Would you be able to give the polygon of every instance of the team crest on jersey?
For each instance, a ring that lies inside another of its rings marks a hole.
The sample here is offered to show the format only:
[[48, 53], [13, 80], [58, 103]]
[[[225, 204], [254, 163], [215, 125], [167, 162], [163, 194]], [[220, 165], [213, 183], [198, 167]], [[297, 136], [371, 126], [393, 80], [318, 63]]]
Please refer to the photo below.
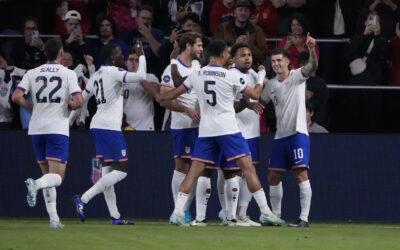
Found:
[[241, 79], [239, 80], [242, 85], [246, 84], [245, 83], [245, 82], [243, 78], [239, 78]]
[[124, 149], [122, 151], [121, 149], [121, 154], [124, 158], [126, 155], [126, 150]]
[[185, 149], [185, 153], [188, 154], [190, 153], [191, 149], [189, 146], [186, 146]]
[[166, 75], [163, 77], [163, 82], [168, 83], [169, 83], [171, 79], [170, 76]]

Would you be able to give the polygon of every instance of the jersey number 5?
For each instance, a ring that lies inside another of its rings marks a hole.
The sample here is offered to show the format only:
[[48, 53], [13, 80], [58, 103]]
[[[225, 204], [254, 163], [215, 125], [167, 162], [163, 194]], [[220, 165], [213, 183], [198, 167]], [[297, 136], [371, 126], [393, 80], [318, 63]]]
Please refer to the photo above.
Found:
[[49, 103], [60, 103], [61, 101], [61, 97], [57, 97], [53, 98], [53, 95], [61, 88], [62, 84], [62, 80], [59, 76], [54, 76], [50, 77], [49, 82], [50, 83], [56, 82], [56, 86], [51, 90], [47, 99], [47, 96], [41, 97], [40, 96], [44, 90], [47, 86], [48, 82], [48, 79], [44, 76], [38, 76], [35, 80], [38, 84], [41, 80], [43, 85], [40, 87], [35, 96], [36, 96], [37, 103], [47, 103], [49, 98]]
[[212, 100], [208, 99], [205, 101], [211, 106], [215, 106], [217, 103], [216, 96], [216, 92], [214, 90], [210, 90], [210, 85], [214, 85], [216, 84], [215, 81], [205, 81], [204, 84], [204, 92], [207, 94], [211, 95], [211, 99]]

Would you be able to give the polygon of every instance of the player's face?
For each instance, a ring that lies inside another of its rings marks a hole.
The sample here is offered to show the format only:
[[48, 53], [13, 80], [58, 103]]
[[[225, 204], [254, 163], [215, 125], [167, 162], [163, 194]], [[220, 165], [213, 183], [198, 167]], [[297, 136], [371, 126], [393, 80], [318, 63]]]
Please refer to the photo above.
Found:
[[65, 26], [66, 28], [67, 34], [70, 34], [80, 25], [80, 21], [76, 19], [69, 19], [65, 22]]
[[299, 36], [303, 34], [303, 28], [300, 23], [297, 19], [293, 19], [291, 25], [291, 29], [293, 34], [297, 36]]
[[128, 71], [132, 72], [136, 72], [138, 68], [139, 57], [135, 54], [130, 54], [127, 59], [126, 62], [126, 66], [128, 70]]
[[72, 55], [68, 52], [65, 52], [64, 50], [63, 56], [61, 62], [62, 65], [66, 67], [68, 67], [68, 68], [73, 66], [73, 59]]
[[103, 37], [108, 38], [113, 36], [112, 30], [112, 26], [110, 22], [107, 20], [105, 20], [101, 22], [99, 29], [100, 36]]
[[235, 63], [235, 67], [236, 67], [239, 69], [245, 69], [247, 70], [251, 68], [252, 64], [252, 54], [250, 49], [245, 47], [238, 49], [235, 56], [234, 55], [233, 62]]
[[191, 20], [190, 19], [186, 21], [182, 26], [182, 30], [193, 32], [194, 32], [195, 23]]
[[191, 55], [192, 59], [200, 60], [202, 58], [203, 48], [203, 44], [201, 39], [199, 38], [197, 38], [195, 43], [194, 44], [191, 49]]
[[113, 65], [117, 66], [118, 67], [123, 67], [124, 65], [124, 58], [120, 48], [119, 47], [115, 47], [117, 48], [114, 50], [113, 59], [112, 57], [113, 61]]
[[277, 74], [281, 74], [289, 70], [289, 63], [290, 63], [289, 59], [283, 56], [282, 54], [277, 54], [279, 55], [274, 55], [271, 57], [271, 61], [272, 67], [275, 73]]

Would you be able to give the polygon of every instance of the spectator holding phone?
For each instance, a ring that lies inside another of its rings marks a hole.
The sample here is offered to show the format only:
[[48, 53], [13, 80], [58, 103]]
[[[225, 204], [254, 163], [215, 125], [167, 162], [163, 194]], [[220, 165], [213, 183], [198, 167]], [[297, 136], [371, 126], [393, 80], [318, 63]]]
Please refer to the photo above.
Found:
[[380, 17], [380, 23], [381, 33], [385, 38], [390, 39], [394, 34], [397, 19], [400, 15], [400, 0], [368, 0], [366, 4], [365, 12], [376, 12]]
[[74, 66], [85, 62], [84, 57], [85, 54], [89, 54], [89, 47], [85, 38], [84, 37], [80, 24], [81, 16], [79, 12], [75, 10], [71, 10], [65, 13], [64, 20], [64, 24], [67, 32], [63, 35], [61, 37], [63, 43], [64, 49], [70, 51], [73, 57], [74, 61]]
[[33, 17], [27, 17], [24, 22], [24, 35], [23, 39], [16, 39], [13, 48], [11, 52], [11, 57], [9, 61], [10, 65], [14, 65], [20, 68], [27, 69], [31, 69], [38, 66], [46, 61], [43, 50], [43, 41], [39, 36], [39, 32], [38, 23], [37, 19]]

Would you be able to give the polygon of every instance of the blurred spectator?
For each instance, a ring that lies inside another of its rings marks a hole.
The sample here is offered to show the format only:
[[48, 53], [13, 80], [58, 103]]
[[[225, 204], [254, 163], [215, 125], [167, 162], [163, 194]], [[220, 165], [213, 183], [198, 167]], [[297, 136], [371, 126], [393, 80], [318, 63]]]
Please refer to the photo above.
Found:
[[114, 31], [120, 34], [128, 31], [133, 28], [137, 28], [137, 18], [139, 11], [140, 6], [142, 1], [138, 0], [114, 0], [110, 1], [108, 9], [109, 15], [115, 20], [116, 26], [116, 30], [114, 27]]
[[310, 102], [306, 102], [306, 115], [308, 132], [311, 133], [329, 133], [329, 131], [324, 127], [317, 123], [314, 119], [314, 107], [312, 103]]
[[82, 21], [80, 18], [80, 25], [83, 33], [88, 34], [91, 30], [91, 21], [89, 17], [88, 9], [89, 7], [88, 6], [89, 0], [62, 0], [64, 1], [59, 1], [59, 5], [56, 10], [57, 17], [55, 27], [55, 32], [58, 34], [63, 34], [68, 33], [68, 28], [64, 25], [65, 17], [69, 10], [74, 10], [78, 12], [79, 12], [82, 17]]
[[[146, 91], [140, 83], [128, 83], [124, 85], [123, 95], [124, 99], [124, 114], [125, 114], [127, 123], [135, 130], [151, 131], [155, 130], [154, 125], [154, 107], [153, 98], [152, 94]], [[138, 59], [139, 57], [134, 49], [131, 49], [127, 58], [126, 63], [127, 70], [130, 72], [136, 72], [138, 68]], [[154, 83], [159, 87], [159, 81], [154, 74], [147, 74], [146, 81]]]
[[217, 28], [220, 24], [226, 24], [232, 21], [234, 15], [233, 15], [235, 3], [235, 0], [214, 0], [212, 5], [210, 14], [209, 19], [209, 28], [211, 35], [215, 35], [214, 34]]
[[[309, 28], [308, 23], [304, 15], [300, 14], [295, 14], [290, 20], [290, 31], [285, 38], [281, 40], [278, 47], [283, 48], [289, 51], [291, 56], [290, 61], [292, 69], [296, 69], [300, 67], [299, 60], [299, 54], [302, 52], [308, 51], [307, 47], [306, 42], [307, 33], [309, 32]], [[319, 49], [317, 44], [315, 48], [318, 58], [319, 56]]]
[[384, 84], [384, 75], [386, 64], [386, 57], [388, 49], [387, 40], [382, 36], [380, 26], [380, 17], [376, 12], [372, 12], [364, 18], [364, 29], [362, 33], [356, 35], [351, 39], [348, 53], [349, 65], [352, 72], [348, 82], [352, 84], [379, 85]]
[[[324, 126], [328, 126], [329, 122], [327, 107], [329, 96], [329, 91], [326, 84], [325, 80], [315, 75], [314, 71], [313, 75], [306, 80], [306, 101], [313, 105], [313, 121]], [[308, 62], [309, 56], [308, 50], [307, 52], [302, 52], [299, 56], [299, 60], [300, 66], [304, 66]]]
[[390, 70], [390, 84], [399, 86], [400, 84], [400, 23], [397, 23], [395, 32], [396, 34], [391, 41], [391, 65], [392, 63]]
[[[381, 29], [381, 33], [385, 38], [389, 39], [393, 37], [398, 16], [400, 18], [400, 0], [368, 0], [365, 4], [365, 10], [364, 8], [365, 13], [373, 12], [377, 12], [377, 14], [381, 17], [380, 22]], [[363, 22], [363, 20], [360, 21]]]
[[203, 13], [204, 1], [200, 0], [170, 0], [168, 4], [168, 8], [170, 17], [172, 22], [177, 25], [179, 24], [181, 19], [189, 13], [194, 13], [201, 17]]
[[36, 18], [30, 17], [24, 20], [24, 37], [21, 39], [15, 39], [15, 41], [11, 53], [11, 57], [9, 63], [10, 65], [14, 65], [20, 68], [27, 69], [31, 69], [44, 63], [46, 59], [45, 58], [43, 50], [43, 42], [39, 36], [38, 23]]
[[281, 36], [285, 36], [290, 30], [290, 23], [291, 19], [294, 14], [299, 13], [306, 15], [307, 15], [306, 0], [270, 0], [272, 5], [274, 6], [277, 12], [279, 21], [278, 26], [278, 35]]
[[252, 51], [254, 63], [259, 64], [265, 60], [267, 49], [267, 45], [265, 40], [265, 36], [263, 30], [257, 25], [253, 25], [250, 21], [251, 7], [251, 3], [247, 0], [239, 0], [235, 3], [234, 14], [234, 18], [231, 22], [227, 23], [220, 24], [216, 29], [214, 37], [220, 39], [224, 40], [228, 43], [233, 44], [237, 42], [243, 42], [248, 44]]
[[8, 65], [4, 58], [0, 56], [0, 129], [8, 128], [12, 127], [12, 123], [13, 119], [12, 109], [10, 103], [10, 96], [12, 95], [11, 86], [12, 85], [11, 81], [7, 82], [5, 80], [6, 74], [6, 70], [8, 70]]
[[146, 58], [148, 72], [155, 73], [153, 74], [160, 75], [162, 70], [160, 66], [159, 57], [159, 50], [162, 45], [165, 41], [162, 31], [156, 28], [152, 27], [153, 15], [153, 11], [152, 7], [148, 6], [142, 6], [141, 10], [140, 10], [138, 15], [137, 20], [138, 27], [131, 30], [126, 34], [124, 39], [128, 46], [134, 44], [136, 40], [140, 40], [143, 45]]
[[62, 65], [70, 69], [73, 69], [74, 66], [73, 61], [73, 57], [71, 53], [67, 50], [64, 50], [64, 54], [61, 62]]
[[116, 26], [113, 18], [109, 16], [106, 16], [101, 18], [96, 26], [99, 38], [95, 39], [91, 41], [91, 49], [94, 56], [94, 64], [97, 70], [104, 62], [101, 51], [102, 51], [103, 47], [110, 43], [117, 45], [121, 50], [121, 51], [126, 59], [128, 52], [128, 47], [126, 43], [122, 40], [115, 37], [116, 30]]
[[84, 55], [89, 54], [89, 48], [88, 41], [84, 37], [83, 33], [80, 26], [81, 16], [79, 12], [74, 10], [71, 10], [66, 13], [64, 18], [66, 31], [66, 34], [62, 35], [61, 38], [63, 43], [64, 49], [70, 52], [74, 60], [74, 66], [84, 62]]
[[251, 22], [258, 25], [263, 29], [264, 33], [267, 38], [276, 38], [277, 36], [278, 24], [279, 22], [277, 13], [275, 9], [269, 0], [252, 0], [254, 7], [252, 11]]

